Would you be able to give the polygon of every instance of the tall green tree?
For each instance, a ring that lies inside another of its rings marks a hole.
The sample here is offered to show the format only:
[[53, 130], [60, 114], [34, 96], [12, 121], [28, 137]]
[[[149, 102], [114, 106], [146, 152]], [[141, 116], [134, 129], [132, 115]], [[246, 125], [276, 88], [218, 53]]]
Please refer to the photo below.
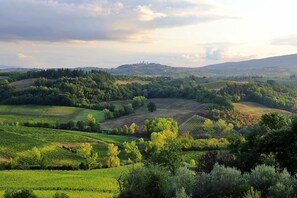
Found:
[[123, 144], [126, 155], [128, 158], [135, 162], [141, 162], [142, 158], [142, 156], [138, 147], [135, 141], [133, 141], [129, 143], [127, 142], [126, 142]]
[[157, 107], [155, 103], [153, 102], [149, 102], [147, 106], [148, 110], [148, 111], [153, 112], [157, 110]]
[[107, 154], [108, 156], [106, 160], [106, 163], [107, 167], [119, 167], [120, 165], [120, 160], [118, 156], [118, 155], [120, 152], [118, 148], [118, 146], [116, 146], [113, 144], [108, 144], [108, 150]]

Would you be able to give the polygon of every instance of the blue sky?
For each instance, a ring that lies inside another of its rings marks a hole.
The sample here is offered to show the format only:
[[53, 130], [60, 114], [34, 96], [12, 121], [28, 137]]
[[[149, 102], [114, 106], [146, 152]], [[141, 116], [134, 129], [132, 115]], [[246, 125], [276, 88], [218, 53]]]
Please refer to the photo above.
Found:
[[297, 47], [297, 27], [294, 22], [297, 17], [297, 2], [292, 0], [157, 0], [0, 0], [0, 64], [42, 68], [51, 67], [69, 67], [88, 66], [113, 67], [123, 64], [144, 61], [184, 67], [186, 66], [195, 67], [216, 63], [230, 61], [235, 61], [279, 55], [296, 53]]

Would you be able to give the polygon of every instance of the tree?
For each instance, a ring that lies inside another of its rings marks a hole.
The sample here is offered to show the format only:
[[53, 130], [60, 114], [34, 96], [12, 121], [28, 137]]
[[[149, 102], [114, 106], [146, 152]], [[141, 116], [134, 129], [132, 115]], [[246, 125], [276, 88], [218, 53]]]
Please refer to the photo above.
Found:
[[138, 108], [144, 105], [147, 99], [143, 96], [137, 96], [133, 98], [133, 100], [132, 105], [134, 109]]
[[93, 147], [88, 143], [82, 143], [78, 149], [77, 150], [77, 154], [84, 158], [85, 158], [85, 162], [82, 162], [80, 166], [80, 168], [84, 169], [88, 169], [96, 165], [97, 164], [98, 154], [97, 152], [93, 152]]
[[157, 110], [156, 104], [153, 102], [149, 102], [147, 106], [148, 110], [148, 111], [152, 112]]
[[141, 162], [142, 156], [135, 141], [133, 141], [129, 143], [128, 142], [124, 142], [124, 144], [123, 144], [126, 155], [126, 156], [135, 162]]
[[134, 112], [134, 110], [132, 106], [132, 104], [127, 104], [123, 105], [123, 106], [125, 113], [126, 114], [130, 114]]
[[106, 166], [109, 167], [116, 167], [120, 166], [120, 159], [118, 158], [118, 154], [121, 152], [118, 150], [118, 146], [116, 146], [113, 144], [108, 144], [108, 150], [107, 154], [108, 156], [106, 160]]
[[130, 126], [129, 129], [129, 133], [134, 134], [137, 132], [138, 125], [137, 127], [136, 123], [133, 122]]
[[96, 123], [96, 119], [94, 118], [93, 114], [88, 114], [87, 117], [87, 121], [90, 123]]
[[169, 175], [167, 170], [159, 166], [149, 165], [139, 168], [131, 169], [128, 174], [121, 176], [118, 181], [120, 185], [121, 192], [119, 196], [121, 198], [155, 198], [160, 198], [164, 197], [166, 189], [168, 176]]
[[123, 133], [126, 134], [130, 133], [129, 132], [129, 127], [126, 125], [124, 125], [123, 129]]
[[205, 132], [206, 133], [210, 133], [210, 134], [215, 132], [214, 129], [213, 125], [214, 125], [212, 120], [208, 119], [206, 119], [203, 124], [202, 127]]
[[93, 148], [90, 143], [81, 143], [78, 149], [77, 150], [77, 154], [81, 156], [82, 157], [86, 158], [91, 156], [92, 150]]
[[210, 151], [209, 151], [203, 155], [204, 156], [199, 157], [196, 170], [198, 173], [203, 172], [210, 173], [216, 163], [218, 163], [218, 164], [232, 167], [235, 163], [235, 159], [234, 155], [231, 154], [226, 152]]
[[53, 197], [54, 198], [70, 198], [70, 196], [65, 193], [58, 193], [58, 192], [54, 194]]
[[18, 190], [20, 191], [14, 190], [6, 190], [4, 194], [4, 198], [37, 198], [37, 196], [32, 190], [24, 189], [22, 190]]
[[167, 137], [163, 146], [158, 148], [158, 150], [155, 150], [152, 155], [150, 159], [154, 164], [158, 164], [158, 165], [166, 167], [173, 175], [175, 174], [177, 169], [180, 167], [181, 163], [181, 156], [180, 158], [181, 147], [176, 141], [174, 137]]
[[287, 125], [286, 119], [283, 115], [276, 112], [272, 113], [266, 114], [261, 117], [260, 125], [266, 126], [273, 130], [279, 129]]
[[42, 168], [46, 168], [47, 162], [46, 158], [42, 152], [41, 151], [41, 150], [36, 147], [33, 147], [31, 151], [29, 152], [31, 152], [31, 156], [33, 161], [32, 163], [37, 164]]
[[105, 120], [111, 119], [113, 116], [111, 111], [110, 110], [105, 108], [103, 111]]
[[179, 132], [178, 131], [178, 125], [176, 121], [172, 118], [155, 118], [151, 120], [145, 120], [145, 128], [144, 126], [145, 132], [146, 132], [150, 134], [153, 132], [161, 132], [167, 130], [171, 131], [175, 133]]

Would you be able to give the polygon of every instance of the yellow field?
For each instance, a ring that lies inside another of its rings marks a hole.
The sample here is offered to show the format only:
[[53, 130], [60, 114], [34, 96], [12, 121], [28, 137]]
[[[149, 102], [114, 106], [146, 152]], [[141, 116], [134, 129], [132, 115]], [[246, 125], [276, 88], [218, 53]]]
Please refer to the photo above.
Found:
[[290, 112], [283, 110], [274, 108], [270, 108], [263, 105], [257, 104], [259, 103], [249, 102], [242, 102], [238, 103], [233, 103], [235, 110], [237, 110], [244, 114], [248, 114], [255, 117], [259, 118], [264, 114], [270, 113], [273, 112], [277, 112], [286, 115], [290, 114]]

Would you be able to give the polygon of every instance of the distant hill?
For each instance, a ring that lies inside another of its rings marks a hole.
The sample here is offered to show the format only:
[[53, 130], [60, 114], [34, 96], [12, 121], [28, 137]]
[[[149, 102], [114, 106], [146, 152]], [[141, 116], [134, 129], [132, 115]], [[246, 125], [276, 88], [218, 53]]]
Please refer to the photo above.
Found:
[[[237, 62], [228, 62], [219, 64], [209, 65], [202, 67], [173, 67], [165, 65], [154, 63], [147, 63], [129, 64], [118, 66], [117, 68], [107, 69], [109, 68], [87, 67], [79, 67], [75, 69], [81, 69], [85, 71], [98, 70], [106, 71], [112, 74], [121, 75], [147, 75], [160, 76], [181, 77], [193, 75], [202, 77], [203, 76], [288, 76], [293, 74], [297, 75], [297, 54], [278, 56], [260, 59], [256, 59]], [[37, 69], [32, 69], [12, 66], [8, 66], [0, 65], [0, 72], [24, 72]]]
[[187, 76], [191, 75], [202, 76], [249, 76], [253, 75], [274, 76], [287, 75], [297, 74], [297, 54], [291, 54], [293, 55], [288, 55], [272, 57], [262, 59], [258, 59], [236, 62], [230, 62], [206, 66], [197, 68], [183, 67], [172, 67], [164, 65], [153, 63], [143, 63], [126, 65], [122, 65], [114, 69], [104, 69], [113, 74], [138, 75], [149, 75], [170, 76], [174, 77], [181, 76]]
[[175, 67], [168, 66], [154, 63], [138, 63], [140, 64], [122, 65], [114, 69], [109, 69], [105, 70], [113, 74], [117, 74], [136, 75], [145, 75], [164, 76], [186, 76], [190, 75], [190, 70], [193, 70], [193, 68], [189, 68]]
[[25, 68], [21, 67], [13, 66], [0, 65], [0, 72], [25, 72], [34, 70], [38, 70], [37, 69], [29, 68]]
[[288, 55], [271, 57], [267, 58], [250, 60], [237, 62], [230, 62], [206, 66], [201, 68], [201, 72], [214, 73], [228, 74], [233, 75], [283, 75], [289, 75], [297, 72], [297, 54], [291, 54], [293, 55]]

